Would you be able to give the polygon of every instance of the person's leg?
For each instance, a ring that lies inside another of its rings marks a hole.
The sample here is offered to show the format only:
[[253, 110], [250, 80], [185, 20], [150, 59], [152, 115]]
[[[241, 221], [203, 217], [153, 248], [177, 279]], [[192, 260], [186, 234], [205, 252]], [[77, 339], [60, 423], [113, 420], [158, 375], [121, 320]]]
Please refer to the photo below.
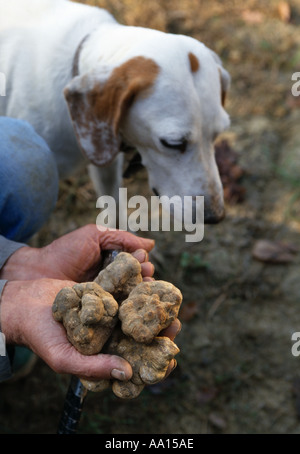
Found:
[[[4, 117], [0, 117], [0, 235], [19, 243], [25, 243], [32, 235], [38, 231], [47, 220], [54, 208], [57, 200], [58, 190], [58, 172], [52, 153], [45, 142], [28, 123], [23, 121]], [[29, 374], [38, 357], [25, 347], [15, 347], [11, 346], [9, 350], [12, 374], [12, 381]]]
[[23, 121], [4, 117], [0, 117], [0, 235], [17, 242], [25, 242], [42, 227], [55, 207], [58, 193], [58, 174], [56, 165], [53, 155], [45, 142], [28, 123]]

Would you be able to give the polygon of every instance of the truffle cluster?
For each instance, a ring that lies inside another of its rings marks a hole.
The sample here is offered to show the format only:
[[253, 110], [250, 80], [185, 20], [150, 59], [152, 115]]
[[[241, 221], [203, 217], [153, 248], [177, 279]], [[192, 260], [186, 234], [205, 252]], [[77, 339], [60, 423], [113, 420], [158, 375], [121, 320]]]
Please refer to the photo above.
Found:
[[129, 362], [132, 367], [133, 373], [132, 378], [126, 382], [121, 382], [117, 380], [81, 380], [84, 386], [90, 391], [99, 392], [111, 386], [114, 393], [120, 398], [131, 399], [138, 396], [145, 385], [155, 384], [164, 378], [170, 362], [179, 351], [175, 343], [167, 337], [160, 337], [159, 333], [166, 328], [177, 318], [182, 300], [182, 295], [179, 289], [170, 283], [163, 281], [143, 282], [140, 263], [130, 253], [121, 252], [113, 262], [100, 272], [94, 282], [78, 284], [61, 290], [56, 297], [52, 309], [54, 319], [64, 325], [69, 340], [79, 352], [85, 355], [92, 355], [101, 352], [120, 356]]

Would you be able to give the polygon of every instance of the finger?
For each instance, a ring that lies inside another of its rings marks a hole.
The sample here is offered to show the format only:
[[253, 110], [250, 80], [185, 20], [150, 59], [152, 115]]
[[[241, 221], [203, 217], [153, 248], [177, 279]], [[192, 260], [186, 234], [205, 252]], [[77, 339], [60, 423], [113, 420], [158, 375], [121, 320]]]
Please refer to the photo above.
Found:
[[177, 366], [177, 362], [174, 358], [173, 360], [171, 360], [167, 370], [166, 373], [165, 378], [167, 378], [170, 374]]
[[118, 249], [129, 252], [133, 252], [139, 249], [144, 249], [149, 252], [152, 250], [155, 244], [154, 240], [138, 237], [132, 233], [118, 230], [103, 228], [103, 230], [99, 231], [99, 240], [102, 250], [114, 249]]
[[138, 260], [141, 264], [145, 262], [148, 262], [149, 258], [149, 255], [147, 251], [143, 249], [138, 249], [132, 253], [132, 256]]
[[150, 277], [144, 277], [143, 280], [143, 282], [151, 282], [155, 280], [154, 278]]
[[165, 329], [160, 332], [159, 336], [163, 337], [164, 336], [168, 337], [173, 341], [178, 334], [180, 333], [181, 329], [181, 322], [178, 320], [180, 319], [175, 319], [168, 328]]
[[86, 356], [81, 354], [71, 345], [67, 355], [65, 349], [56, 355], [54, 370], [59, 373], [66, 373], [89, 379], [106, 379], [117, 378], [126, 381], [130, 379], [132, 375], [132, 369], [129, 363], [122, 358], [116, 355], [101, 354]]
[[142, 275], [144, 277], [152, 277], [154, 274], [155, 270], [154, 266], [151, 262], [147, 261], [149, 260], [149, 256], [148, 252], [142, 249], [133, 252], [132, 255], [134, 257], [141, 263]]
[[155, 269], [153, 264], [151, 262], [141, 263], [142, 276], [145, 277], [152, 277], [154, 274]]

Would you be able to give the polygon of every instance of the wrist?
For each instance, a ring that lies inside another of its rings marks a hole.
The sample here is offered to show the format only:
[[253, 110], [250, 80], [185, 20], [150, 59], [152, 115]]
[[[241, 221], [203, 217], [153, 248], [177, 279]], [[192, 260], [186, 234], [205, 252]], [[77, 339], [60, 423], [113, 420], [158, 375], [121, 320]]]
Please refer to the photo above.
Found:
[[20, 288], [18, 282], [11, 281], [6, 283], [2, 291], [0, 302], [0, 315], [1, 331], [5, 336], [7, 344], [22, 344], [22, 340], [19, 331], [19, 326], [22, 326], [23, 319], [21, 317], [21, 310], [22, 304], [20, 304], [20, 297], [19, 292]]
[[43, 275], [43, 262], [41, 259], [42, 249], [33, 248], [28, 246], [24, 246], [19, 249], [12, 254], [8, 259], [5, 264], [0, 271], [0, 280], [28, 280], [41, 278]]

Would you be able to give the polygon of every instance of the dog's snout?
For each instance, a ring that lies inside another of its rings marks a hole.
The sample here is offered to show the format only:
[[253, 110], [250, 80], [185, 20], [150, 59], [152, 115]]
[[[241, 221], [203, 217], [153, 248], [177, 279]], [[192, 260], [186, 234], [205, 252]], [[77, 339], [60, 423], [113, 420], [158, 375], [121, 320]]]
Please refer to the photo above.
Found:
[[[207, 224], [216, 224], [220, 222], [224, 219], [225, 215], [225, 211], [224, 204], [220, 201], [222, 200], [218, 200], [218, 202], [213, 203], [209, 203], [209, 202], [205, 196], [204, 199], [204, 223]], [[197, 197], [193, 195], [192, 200], [193, 200], [192, 211], [192, 218], [194, 223], [196, 222], [197, 214], [197, 210], [196, 201]]]
[[216, 224], [220, 222], [224, 219], [225, 215], [225, 209], [223, 208], [218, 210], [214, 210], [209, 207], [205, 207], [204, 210], [204, 220], [205, 224]]

